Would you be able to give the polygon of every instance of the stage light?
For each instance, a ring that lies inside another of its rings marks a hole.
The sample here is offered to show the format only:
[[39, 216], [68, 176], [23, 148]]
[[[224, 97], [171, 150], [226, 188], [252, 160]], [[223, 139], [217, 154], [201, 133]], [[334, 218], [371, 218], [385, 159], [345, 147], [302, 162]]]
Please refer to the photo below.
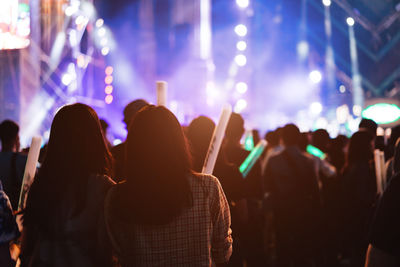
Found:
[[249, 0], [236, 0], [236, 4], [241, 8], [245, 8], [248, 7], [249, 3]]
[[322, 79], [322, 75], [320, 71], [316, 70], [314, 70], [310, 72], [309, 77], [310, 81], [315, 84], [319, 83]]
[[108, 47], [103, 47], [101, 50], [102, 55], [104, 56], [108, 55], [108, 54], [110, 50]]
[[75, 19], [75, 23], [78, 25], [82, 24], [85, 20], [84, 16], [80, 15]]
[[105, 88], [105, 93], [108, 94], [112, 94], [113, 90], [113, 86], [111, 85], [107, 85]]
[[99, 37], [103, 37], [106, 33], [106, 29], [103, 27], [102, 27], [98, 29], [97, 33]]
[[361, 116], [362, 112], [362, 107], [359, 105], [354, 105], [352, 111], [353, 109], [353, 114], [358, 117]]
[[314, 115], [318, 115], [322, 112], [323, 108], [322, 104], [318, 102], [313, 102], [312, 104], [311, 102], [310, 108], [310, 112]]
[[235, 61], [238, 66], [242, 66], [246, 65], [247, 61], [247, 60], [246, 56], [239, 54], [241, 55], [236, 55], [235, 60]]
[[244, 25], [242, 24], [240, 24], [236, 26], [234, 30], [237, 35], [242, 37], [246, 36], [247, 32], [247, 27]]
[[243, 111], [247, 106], [247, 101], [244, 99], [239, 99], [236, 103], [235, 107], [234, 108], [234, 112], [239, 113]]
[[329, 7], [331, 4], [331, 0], [322, 0], [323, 5]]
[[352, 17], [348, 17], [346, 20], [346, 21], [349, 26], [353, 26], [355, 23], [354, 19]]
[[398, 121], [400, 118], [400, 109], [397, 105], [393, 104], [385, 103], [376, 103], [378, 104], [371, 105], [366, 108], [362, 111], [362, 117], [374, 120], [377, 124], [389, 124]]
[[103, 26], [104, 22], [104, 20], [100, 18], [98, 19], [97, 19], [95, 24], [97, 28], [98, 27], [99, 28]]
[[113, 72], [113, 67], [111, 66], [107, 66], [105, 69], [105, 74], [107, 75], [111, 75]]
[[111, 84], [113, 81], [113, 77], [111, 76], [106, 76], [105, 79], [105, 83], [107, 84]]
[[101, 46], [106, 46], [108, 42], [108, 39], [106, 38], [102, 38], [100, 42]]
[[113, 142], [114, 147], [115, 146], [120, 144], [123, 142], [119, 139], [115, 139]]
[[236, 84], [236, 91], [240, 93], [241, 94], [247, 93], [246, 92], [248, 88], [248, 85], [247, 84], [243, 82], [240, 82]]
[[340, 85], [339, 89], [340, 93], [345, 93], [346, 91], [346, 87], [344, 85]]
[[68, 6], [65, 10], [66, 17], [67, 16], [72, 16], [77, 10], [76, 6]]
[[246, 50], [247, 46], [247, 43], [244, 41], [238, 41], [236, 45], [236, 46], [239, 51], [243, 51]]
[[344, 105], [337, 107], [336, 112], [336, 118], [338, 123], [340, 124], [344, 124], [347, 120], [349, 117], [349, 109], [347, 105], [345, 103]]
[[302, 58], [306, 58], [306, 57], [308, 54], [309, 50], [309, 46], [307, 42], [303, 40], [304, 41], [300, 41], [297, 45], [297, 51], [298, 55]]
[[107, 95], [105, 98], [106, 105], [107, 104], [111, 104], [113, 100], [113, 96], [111, 95]]
[[62, 81], [63, 84], [67, 86], [72, 82], [73, 78], [71, 74], [67, 73], [65, 73], [62, 77], [61, 81]]

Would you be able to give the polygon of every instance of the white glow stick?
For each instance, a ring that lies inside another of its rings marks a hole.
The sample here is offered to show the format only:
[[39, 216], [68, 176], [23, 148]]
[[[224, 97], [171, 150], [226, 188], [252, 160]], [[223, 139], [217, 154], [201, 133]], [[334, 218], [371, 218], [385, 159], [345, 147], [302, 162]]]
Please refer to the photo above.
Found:
[[384, 152], [382, 151], [380, 151], [380, 159], [381, 171], [382, 175], [381, 173], [382, 181], [382, 190], [383, 192], [386, 187], [386, 168], [385, 163]]
[[232, 107], [229, 105], [225, 105], [223, 108], [219, 118], [218, 124], [216, 126], [214, 130], [208, 150], [206, 156], [204, 164], [202, 169], [202, 173], [208, 174], [212, 174], [214, 169], [215, 164], [225, 132], [232, 110]]
[[21, 210], [25, 208], [27, 195], [34, 178], [36, 172], [36, 168], [39, 156], [42, 139], [40, 136], [36, 136], [32, 138], [32, 140], [28, 155], [23, 178], [20, 194], [18, 208], [18, 210]]
[[162, 106], [166, 107], [167, 105], [167, 82], [163, 81], [158, 81], [156, 82], [157, 100], [157, 106]]
[[374, 149], [374, 157], [375, 167], [376, 177], [377, 191], [380, 196], [383, 192], [382, 183], [382, 174], [381, 165], [380, 160], [381, 162], [380, 152], [377, 148], [375, 151]]

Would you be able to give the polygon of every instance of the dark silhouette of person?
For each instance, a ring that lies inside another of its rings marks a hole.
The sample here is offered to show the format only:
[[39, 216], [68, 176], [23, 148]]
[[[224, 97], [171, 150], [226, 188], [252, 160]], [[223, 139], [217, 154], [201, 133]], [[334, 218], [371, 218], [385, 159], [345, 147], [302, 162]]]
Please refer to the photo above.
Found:
[[14, 121], [8, 120], [4, 120], [0, 125], [0, 138], [2, 145], [2, 149], [0, 153], [0, 181], [2, 182], [5, 193], [7, 194], [10, 200], [12, 206], [15, 211], [18, 207], [19, 195], [21, 188], [24, 173], [27, 157], [26, 155], [19, 153], [20, 148], [19, 137], [19, 127]]
[[395, 149], [397, 149], [396, 144], [397, 141], [400, 137], [400, 125], [393, 127], [391, 133], [390, 137], [388, 141], [388, 145], [386, 147], [385, 153], [386, 165], [386, 180], [388, 184], [395, 173], [393, 164], [394, 160]]
[[[243, 232], [242, 236], [246, 237], [242, 243], [247, 265], [250, 266], [256, 266], [265, 265], [265, 257], [263, 247], [263, 229], [264, 223], [263, 218], [263, 214], [261, 209], [262, 193], [261, 166], [260, 159], [258, 159], [252, 169], [244, 180], [243, 189], [243, 194], [246, 196], [248, 213], [248, 223], [241, 231]], [[238, 169], [249, 154], [250, 152], [245, 150], [240, 143], [240, 141], [245, 131], [243, 117], [237, 113], [232, 113], [228, 122], [225, 133], [225, 138], [222, 150], [228, 162], [233, 163]]]
[[[114, 178], [116, 182], [123, 181], [125, 176], [124, 174], [125, 152], [125, 142], [123, 142], [115, 146], [110, 150], [113, 156], [114, 162]], [[142, 99], [138, 99], [129, 103], [125, 108], [123, 112], [124, 117], [123, 120], [126, 126], [126, 129], [130, 129], [129, 128], [130, 123], [138, 111], [144, 107], [148, 105], [148, 102]]]
[[[201, 172], [209, 146], [215, 126], [215, 123], [210, 118], [203, 116], [199, 116], [190, 123], [187, 130], [187, 137], [189, 142], [192, 155], [193, 166], [193, 170], [197, 172]], [[219, 179], [229, 202], [232, 201], [238, 201], [244, 197], [243, 191], [243, 180], [239, 171], [234, 165], [229, 163], [224, 157], [224, 153], [219, 153], [217, 159], [213, 174]]]
[[276, 237], [276, 244], [277, 266], [311, 266], [317, 262], [318, 247], [319, 245], [318, 239], [320, 224], [320, 210], [321, 206], [315, 170], [313, 160], [302, 153], [298, 146], [300, 135], [299, 129], [294, 124], [289, 124], [284, 126], [281, 133], [281, 137], [284, 148], [282, 152], [270, 158], [266, 167], [264, 178], [264, 185], [265, 191], [269, 194], [274, 217], [274, 222]]
[[95, 111], [87, 105], [78, 103], [62, 107], [56, 114], [51, 125], [50, 136], [44, 161], [35, 178], [30, 189], [23, 218], [23, 228], [21, 254], [21, 266], [112, 266], [111, 246], [107, 235], [103, 210], [104, 199], [107, 191], [115, 183], [106, 175], [111, 173], [111, 157], [101, 131], [99, 119]]
[[[242, 236], [242, 230], [247, 221], [247, 203], [244, 198], [243, 185], [243, 179], [241, 174], [235, 165], [228, 163], [224, 157], [224, 153], [219, 153], [216, 162], [213, 173], [219, 180], [226, 195], [230, 208], [232, 220], [233, 240], [233, 252], [229, 262], [228, 266], [243, 266], [244, 255], [243, 255], [241, 242]], [[188, 127], [186, 135], [187, 135], [192, 155], [193, 165], [193, 171], [201, 172], [212, 136], [216, 124], [210, 118], [203, 116], [199, 116], [192, 121]]]
[[375, 138], [377, 134], [377, 130], [378, 126], [376, 122], [370, 119], [362, 118], [362, 119], [359, 124], [359, 131], [367, 131]]
[[267, 132], [264, 138], [267, 142], [267, 146], [263, 154], [263, 157], [261, 162], [262, 174], [264, 174], [268, 161], [271, 157], [278, 154], [283, 150], [283, 146], [280, 143], [280, 137], [282, 128], [280, 127], [272, 131]]
[[393, 169], [394, 174], [382, 196], [377, 206], [370, 231], [369, 236], [369, 245], [365, 267], [384, 267], [399, 266], [400, 262], [400, 182], [400, 139], [397, 140], [395, 151]]
[[352, 267], [364, 266], [365, 260], [365, 254], [368, 246], [367, 237], [369, 223], [369, 219], [373, 210], [373, 206], [377, 195], [376, 180], [373, 162], [373, 154], [374, 138], [369, 131], [360, 131], [353, 134], [350, 140], [348, 152], [346, 161], [342, 176], [341, 188], [342, 192], [341, 196], [343, 197], [342, 220], [344, 240], [344, 247], [347, 251]]
[[118, 259], [122, 266], [211, 266], [212, 261], [218, 266], [227, 262], [230, 256], [232, 243], [230, 225], [230, 217], [228, 204], [218, 179], [210, 175], [194, 173], [191, 169], [189, 148], [181, 127], [175, 116], [166, 107], [149, 105], [138, 112], [129, 127], [126, 143], [126, 181], [118, 184], [111, 189], [107, 197], [105, 209], [108, 229]]
[[10, 242], [16, 239], [20, 234], [12, 208], [8, 197], [3, 190], [1, 182], [0, 183], [0, 242], [0, 266], [5, 267], [14, 267], [16, 263], [11, 257], [10, 250]]

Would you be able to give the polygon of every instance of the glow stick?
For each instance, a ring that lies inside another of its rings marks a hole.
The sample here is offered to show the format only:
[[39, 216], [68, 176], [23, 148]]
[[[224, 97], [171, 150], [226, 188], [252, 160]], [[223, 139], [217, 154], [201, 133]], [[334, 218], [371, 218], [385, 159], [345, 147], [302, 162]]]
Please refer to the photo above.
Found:
[[260, 140], [256, 147], [253, 149], [241, 165], [240, 165], [239, 170], [242, 174], [244, 179], [246, 177], [251, 170], [254, 165], [263, 152], [267, 144], [266, 140]]
[[166, 107], [167, 105], [167, 82], [163, 81], [157, 81], [156, 84], [157, 100], [157, 104], [158, 106], [162, 106]]
[[381, 171], [382, 175], [381, 173], [382, 181], [382, 190], [383, 192], [386, 187], [386, 167], [385, 163], [384, 152], [382, 151], [380, 151], [380, 159]]
[[215, 164], [225, 132], [232, 110], [232, 108], [229, 104], [224, 106], [220, 115], [218, 123], [215, 128], [213, 133], [209, 147], [206, 156], [204, 164], [202, 169], [202, 173], [208, 174], [212, 174], [214, 169]]
[[254, 149], [254, 142], [253, 138], [252, 131], [251, 132], [250, 130], [246, 132], [244, 144], [245, 150], [250, 151]]
[[380, 160], [381, 162], [380, 152], [377, 148], [375, 151], [374, 149], [374, 155], [375, 169], [376, 175], [377, 191], [380, 196], [383, 192], [382, 183], [382, 174], [381, 165]]
[[36, 168], [38, 161], [40, 150], [42, 139], [40, 136], [36, 136], [32, 138], [32, 140], [28, 155], [23, 178], [20, 194], [18, 206], [18, 210], [22, 210], [25, 208], [27, 195], [34, 178], [36, 172]]
[[324, 159], [326, 158], [326, 154], [324, 153], [319, 149], [318, 148], [311, 145], [308, 145], [306, 148], [307, 153], [308, 153], [317, 157], [323, 160]]

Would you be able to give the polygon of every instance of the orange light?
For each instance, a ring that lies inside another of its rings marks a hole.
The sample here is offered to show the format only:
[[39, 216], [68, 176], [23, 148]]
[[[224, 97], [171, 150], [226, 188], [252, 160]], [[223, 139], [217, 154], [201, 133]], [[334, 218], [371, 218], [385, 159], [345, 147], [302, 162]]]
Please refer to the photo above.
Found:
[[108, 65], [105, 69], [105, 74], [107, 75], [111, 75], [113, 72], [113, 67], [109, 66]]
[[113, 86], [111, 85], [107, 85], [105, 88], [105, 93], [107, 94], [111, 94], [113, 91]]
[[106, 96], [105, 99], [106, 104], [111, 104], [113, 100], [113, 96], [109, 94], [109, 95]]
[[107, 84], [111, 84], [113, 81], [113, 77], [111, 76], [106, 76], [105, 79], [105, 83]]
[[79, 55], [77, 58], [77, 65], [82, 68], [86, 67], [85, 66], [85, 59], [84, 55]]

